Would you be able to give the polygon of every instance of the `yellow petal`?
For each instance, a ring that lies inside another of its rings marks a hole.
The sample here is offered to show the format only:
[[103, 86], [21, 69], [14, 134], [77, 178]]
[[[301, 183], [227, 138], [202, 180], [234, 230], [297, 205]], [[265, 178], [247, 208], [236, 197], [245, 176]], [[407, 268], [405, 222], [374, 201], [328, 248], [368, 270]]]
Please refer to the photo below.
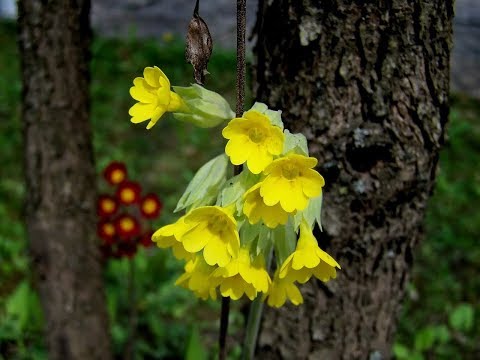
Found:
[[177, 94], [173, 92], [171, 92], [170, 95], [170, 103], [168, 104], [168, 108], [167, 110], [171, 112], [174, 112], [178, 110], [182, 107], [183, 103], [183, 102], [180, 96]]
[[302, 304], [303, 302], [303, 298], [298, 288], [292, 283], [290, 284], [288, 284], [285, 289], [288, 297], [292, 303], [292, 304], [297, 305]]
[[230, 139], [236, 136], [241, 135], [247, 135], [248, 133], [249, 127], [249, 123], [242, 118], [233, 118], [228, 124], [222, 131], [222, 136], [227, 139]]
[[159, 79], [161, 75], [161, 73], [158, 67], [146, 67], [143, 72], [144, 78], [148, 85], [153, 86], [151, 87], [157, 88], [160, 86]]
[[228, 141], [225, 150], [226, 154], [230, 157], [232, 164], [236, 165], [240, 165], [247, 161], [248, 158], [253, 150], [253, 145], [247, 136], [241, 135], [242, 136], [235, 137]]
[[282, 153], [285, 139], [285, 135], [283, 133], [281, 129], [276, 126], [274, 126], [270, 129], [271, 133], [267, 141], [267, 147], [270, 154], [275, 155], [279, 155]]
[[218, 264], [218, 266], [223, 267], [227, 265], [231, 258], [231, 256], [228, 251], [225, 243], [221, 239], [216, 236], [214, 236], [209, 239], [204, 248], [203, 255], [205, 259], [206, 263], [212, 266]]
[[143, 87], [137, 86], [135, 86], [130, 88], [130, 95], [136, 100], [143, 103], [152, 103], [156, 101], [156, 99], [155, 95], [149, 92]]
[[147, 129], [151, 129], [158, 121], [165, 112], [165, 108], [163, 107], [157, 107], [152, 115], [151, 120], [147, 126]]
[[300, 178], [300, 183], [301, 181], [303, 191], [305, 195], [310, 198], [319, 196], [321, 193], [323, 185], [324, 187], [325, 182], [322, 176], [317, 172], [313, 170], [309, 169], [304, 172]]
[[150, 118], [154, 112], [156, 107], [155, 104], [154, 104], [135, 103], [129, 110], [129, 115], [136, 119], [138, 119], [138, 122], [146, 120]]
[[251, 147], [253, 148], [248, 157], [247, 165], [250, 171], [254, 174], [258, 174], [262, 172], [265, 168], [268, 165], [272, 162], [273, 158], [261, 145], [255, 145]]
[[208, 242], [214, 235], [210, 232], [205, 224], [199, 224], [188, 231], [181, 237], [181, 241], [183, 244], [186, 251], [193, 253], [195, 253], [203, 249]]

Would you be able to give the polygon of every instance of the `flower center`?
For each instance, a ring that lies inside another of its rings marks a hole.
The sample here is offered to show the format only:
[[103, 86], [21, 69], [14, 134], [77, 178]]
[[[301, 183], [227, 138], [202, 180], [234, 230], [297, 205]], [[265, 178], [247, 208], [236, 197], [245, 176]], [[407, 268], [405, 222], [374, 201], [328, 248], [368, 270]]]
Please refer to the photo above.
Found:
[[251, 141], [255, 143], [259, 143], [263, 141], [265, 137], [264, 131], [261, 129], [257, 128], [253, 128], [249, 130], [248, 135]]
[[157, 208], [157, 204], [154, 200], [150, 199], [148, 199], [144, 202], [142, 207], [144, 212], [148, 214], [151, 214], [155, 212]]
[[118, 184], [122, 182], [125, 178], [125, 172], [119, 169], [115, 169], [111, 174], [111, 180], [114, 184]]
[[121, 197], [124, 202], [133, 202], [135, 199], [135, 193], [132, 189], [126, 188], [121, 193]]
[[223, 232], [227, 227], [228, 226], [227, 222], [225, 218], [221, 216], [216, 216], [210, 221], [209, 226], [210, 230], [213, 232], [218, 234]]
[[113, 212], [114, 212], [115, 208], [115, 202], [109, 199], [107, 199], [102, 202], [102, 207], [104, 212], [109, 214]]
[[297, 167], [291, 164], [286, 164], [282, 169], [282, 171], [283, 177], [287, 179], [288, 180], [292, 180], [298, 177], [300, 172], [299, 171]]
[[120, 225], [123, 230], [123, 231], [128, 232], [132, 231], [134, 229], [135, 225], [132, 219], [128, 218], [124, 218], [120, 220]]
[[113, 236], [115, 233], [115, 229], [114, 225], [110, 223], [106, 223], [105, 225], [104, 223], [103, 229], [104, 233], [108, 236]]

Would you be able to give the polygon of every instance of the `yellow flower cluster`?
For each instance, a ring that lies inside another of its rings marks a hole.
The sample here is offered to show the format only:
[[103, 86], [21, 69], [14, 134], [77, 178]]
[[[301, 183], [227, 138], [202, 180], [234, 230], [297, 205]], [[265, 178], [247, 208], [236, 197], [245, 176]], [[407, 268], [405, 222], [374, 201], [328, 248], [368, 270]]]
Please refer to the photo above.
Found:
[[[142, 77], [135, 78], [130, 94], [138, 102], [130, 108], [131, 122], [136, 123], [150, 120], [146, 129], [151, 128], [165, 112], [172, 112], [176, 119], [190, 122], [200, 127], [211, 127], [229, 121], [221, 133], [227, 141], [224, 154], [218, 156], [207, 163], [197, 172], [177, 205], [176, 211], [186, 209], [186, 214], [174, 223], [162, 227], [153, 234], [152, 239], [160, 248], [171, 248], [175, 257], [185, 261], [184, 273], [175, 284], [188, 289], [202, 299], [216, 299], [218, 295], [236, 300], [244, 296], [252, 300], [260, 295], [271, 307], [281, 307], [288, 301], [295, 305], [303, 304], [303, 297], [297, 285], [305, 283], [312, 277], [325, 282], [336, 277], [336, 269], [341, 267], [332, 257], [320, 248], [312, 231], [316, 221], [320, 227], [320, 213], [324, 179], [315, 169], [318, 160], [309, 156], [305, 137], [300, 134], [292, 134], [283, 128], [280, 111], [269, 110], [265, 104], [257, 103], [240, 117], [235, 118], [226, 100], [218, 94], [197, 85], [171, 88], [169, 78], [157, 67], [146, 67]], [[232, 165], [244, 165], [240, 175], [227, 177], [230, 159]], [[272, 280], [269, 274], [270, 261], [274, 252], [277, 263]]]

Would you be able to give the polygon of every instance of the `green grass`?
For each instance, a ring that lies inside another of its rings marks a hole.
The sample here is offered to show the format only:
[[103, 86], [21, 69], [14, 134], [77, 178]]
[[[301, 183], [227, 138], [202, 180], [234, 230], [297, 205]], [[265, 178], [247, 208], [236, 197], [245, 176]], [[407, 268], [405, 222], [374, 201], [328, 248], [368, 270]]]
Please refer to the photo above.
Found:
[[[427, 220], [427, 236], [417, 251], [412, 281], [407, 292], [407, 299], [400, 322], [395, 351], [399, 359], [470, 359], [479, 354], [480, 330], [478, 296], [480, 289], [478, 270], [480, 262], [480, 248], [476, 246], [480, 232], [480, 216], [475, 207], [480, 199], [480, 171], [477, 164], [480, 152], [480, 102], [458, 96], [453, 98], [448, 142], [441, 154], [441, 167], [435, 193], [430, 202]], [[223, 143], [218, 135], [218, 129], [205, 130], [178, 123], [166, 117], [148, 132], [143, 124], [133, 125], [129, 122], [128, 109], [133, 103], [128, 93], [133, 78], [140, 75], [145, 66], [158, 65], [169, 75], [172, 84], [188, 86], [192, 78], [191, 66], [183, 61], [183, 44], [179, 41], [160, 43], [155, 41], [109, 40], [96, 38], [92, 47], [92, 120], [98, 173], [111, 160], [120, 160], [126, 162], [131, 179], [141, 180], [145, 190], [159, 193], [165, 204], [164, 214], [153, 226], [158, 227], [173, 220], [172, 211], [180, 194], [197, 168], [208, 159], [222, 151]], [[30, 286], [30, 274], [27, 259], [22, 206], [24, 191], [22, 168], [22, 145], [19, 102], [21, 89], [18, 53], [15, 42], [15, 28], [13, 24], [0, 22], [0, 162], [2, 166], [0, 188], [0, 359], [46, 359], [41, 333], [42, 319], [37, 296]], [[218, 304], [205, 304], [196, 300], [187, 291], [171, 286], [181, 266], [162, 251], [144, 251], [135, 258], [139, 323], [137, 353], [143, 358], [169, 358], [183, 355], [193, 322], [215, 339]], [[105, 272], [106, 286], [115, 353], [122, 354], [126, 339], [129, 307], [124, 280], [128, 273], [128, 260], [110, 262]], [[233, 103], [235, 53], [215, 49], [209, 68], [208, 87], [223, 94]], [[243, 324], [238, 313], [234, 317], [233, 332]], [[107, 191], [106, 186], [99, 180], [100, 191]]]

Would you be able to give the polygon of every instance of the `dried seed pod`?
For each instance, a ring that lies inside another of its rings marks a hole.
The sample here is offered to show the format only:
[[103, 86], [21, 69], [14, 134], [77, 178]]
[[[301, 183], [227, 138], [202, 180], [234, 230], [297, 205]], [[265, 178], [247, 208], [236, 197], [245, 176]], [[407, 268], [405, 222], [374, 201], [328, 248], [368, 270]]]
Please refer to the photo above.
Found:
[[207, 65], [212, 52], [212, 39], [207, 25], [203, 19], [198, 15], [198, 0], [193, 15], [193, 16], [189, 23], [186, 41], [185, 59], [192, 64], [194, 71], [195, 82], [203, 86], [205, 74], [207, 74]]

